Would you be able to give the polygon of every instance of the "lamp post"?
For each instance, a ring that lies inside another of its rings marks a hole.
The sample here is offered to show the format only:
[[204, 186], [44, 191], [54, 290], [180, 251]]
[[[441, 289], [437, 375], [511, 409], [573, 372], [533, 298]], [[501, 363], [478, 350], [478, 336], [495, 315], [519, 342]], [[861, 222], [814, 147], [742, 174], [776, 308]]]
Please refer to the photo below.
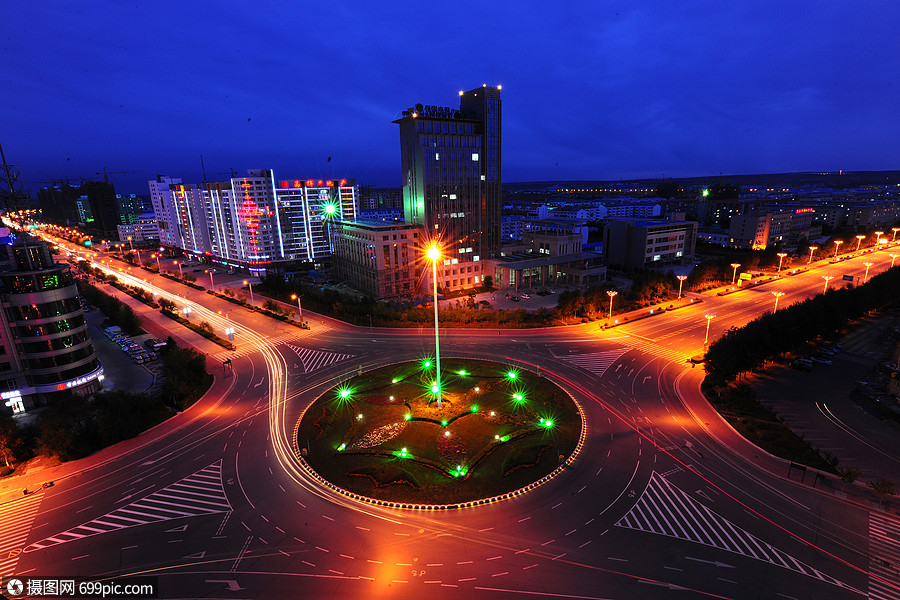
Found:
[[704, 345], [704, 349], [708, 345], [708, 341], [710, 328], [711, 320], [717, 316], [715, 313], [705, 312], [704, 315], [707, 321], [706, 333], [705, 338]]
[[158, 268], [158, 273], [161, 273], [161, 268], [159, 254], [154, 254], [153, 257], [155, 257], [157, 262]]
[[892, 243], [896, 241], [896, 236], [898, 231], [900, 231], [900, 228], [895, 227], [891, 229], [891, 230], [893, 234], [892, 239]]
[[249, 289], [250, 297], [250, 302], [252, 306], [254, 303], [252, 287], [252, 283], [251, 283], [244, 279], [243, 283], [244, 285], [248, 285]]
[[884, 232], [882, 231], [876, 231], [874, 232], [876, 239], [875, 244], [877, 248], [877, 246], [881, 236]]
[[866, 269], [865, 274], [863, 279], [863, 283], [866, 283], [868, 276], [869, 271], [870, 267], [875, 263], [869, 262], [865, 262], [863, 263], [866, 267]]
[[894, 263], [897, 257], [900, 256], [900, 255], [896, 254], [889, 254], [892, 260], [891, 261], [891, 267], [889, 268], [893, 268], [894, 267]]
[[615, 290], [608, 290], [607, 293], [610, 299], [610, 304], [608, 322], [607, 327], [611, 326], [611, 318], [612, 312], [613, 298], [619, 293]]
[[298, 314], [302, 322], [302, 316], [301, 299], [300, 301], [301, 296], [297, 294], [292, 294], [290, 299], [295, 299], [297, 300], [298, 308]]
[[772, 293], [775, 297], [775, 302], [773, 312], [777, 312], [778, 302], [780, 298], [780, 297], [784, 295], [784, 292], [780, 291], [773, 291]]
[[206, 271], [209, 275], [210, 279], [210, 283], [211, 285], [210, 289], [214, 291], [214, 290], [213, 269], [206, 270]]
[[813, 257], [813, 253], [819, 248], [816, 246], [810, 246], [809, 248], [810, 254], [809, 259], [809, 263], [807, 264], [811, 264]]
[[778, 269], [779, 273], [782, 267], [782, 263], [783, 259], [788, 255], [784, 252], [780, 252], [776, 254], [779, 258], [779, 262]]
[[834, 258], [836, 259], [839, 247], [843, 242], [842, 240], [834, 240], [835, 248]]
[[679, 286], [678, 298], [679, 300], [682, 296], [682, 291], [683, 281], [688, 277], [684, 275], [679, 275], [675, 277], [679, 280]]
[[825, 281], [824, 290], [823, 288], [823, 293], [827, 292], [828, 286], [829, 281], [835, 277], [833, 276], [822, 276]]
[[733, 268], [733, 272], [732, 287], [734, 287], [736, 279], [736, 269], [740, 267], [742, 265], [739, 263], [732, 263], [729, 265]]
[[441, 255], [440, 249], [436, 244], [432, 244], [427, 253], [428, 258], [432, 260], [433, 300], [434, 304], [435, 340], [436, 374], [436, 391], [438, 408], [441, 406], [441, 374], [439, 344], [438, 313], [437, 288], [437, 271], [436, 264]]
[[181, 279], [183, 280], [184, 276], [183, 271], [183, 267], [182, 262], [176, 261], [175, 260], [175, 264], [178, 266]]
[[861, 241], [867, 236], [863, 235], [858, 235], [856, 236], [855, 236], [858, 241], [858, 243], [856, 251], [857, 252], [859, 251], [861, 246]]

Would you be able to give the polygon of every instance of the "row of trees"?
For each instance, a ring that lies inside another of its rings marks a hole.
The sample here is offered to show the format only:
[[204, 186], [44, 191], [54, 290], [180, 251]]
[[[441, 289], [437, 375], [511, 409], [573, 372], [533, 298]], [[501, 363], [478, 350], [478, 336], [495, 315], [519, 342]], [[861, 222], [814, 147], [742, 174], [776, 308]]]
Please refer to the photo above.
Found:
[[141, 320], [131, 307], [114, 297], [81, 280], [76, 280], [80, 297], [97, 308], [108, 318], [110, 322], [121, 327], [128, 335], [138, 335], [142, 333]]
[[742, 374], [756, 370], [766, 363], [786, 353], [801, 352], [811, 339], [835, 334], [851, 320], [864, 316], [867, 312], [898, 300], [900, 287], [900, 268], [894, 268], [873, 277], [865, 285], [832, 290], [773, 313], [764, 314], [741, 328], [732, 328], [711, 345], [706, 355], [705, 365], [710, 383], [717, 385], [734, 380]]

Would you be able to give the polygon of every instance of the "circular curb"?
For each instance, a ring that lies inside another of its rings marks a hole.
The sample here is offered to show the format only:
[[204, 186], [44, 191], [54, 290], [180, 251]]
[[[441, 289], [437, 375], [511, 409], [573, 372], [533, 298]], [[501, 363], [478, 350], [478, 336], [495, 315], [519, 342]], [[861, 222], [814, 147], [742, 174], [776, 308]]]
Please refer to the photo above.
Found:
[[[581, 405], [577, 402], [569, 391], [557, 383], [553, 382], [568, 395], [576, 407], [581, 421], [581, 430], [577, 445], [564, 462], [551, 472], [538, 480], [519, 489], [492, 497], [448, 504], [410, 503], [376, 499], [344, 489], [332, 483], [317, 473], [301, 455], [298, 440], [299, 427], [307, 411], [316, 401], [311, 402], [300, 414], [293, 429], [291, 444], [295, 458], [306, 473], [325, 487], [346, 497], [372, 505], [390, 508], [426, 511], [435, 511], [468, 508], [507, 500], [529, 492], [546, 483], [560, 474], [569, 466], [573, 464], [584, 445], [587, 428], [586, 416]], [[461, 356], [454, 356], [446, 358], [475, 360], [486, 362], [495, 362], [480, 358]], [[410, 361], [383, 364], [375, 368], [405, 363]], [[539, 377], [543, 378], [535, 372], [520, 366], [518, 368], [529, 371]]]

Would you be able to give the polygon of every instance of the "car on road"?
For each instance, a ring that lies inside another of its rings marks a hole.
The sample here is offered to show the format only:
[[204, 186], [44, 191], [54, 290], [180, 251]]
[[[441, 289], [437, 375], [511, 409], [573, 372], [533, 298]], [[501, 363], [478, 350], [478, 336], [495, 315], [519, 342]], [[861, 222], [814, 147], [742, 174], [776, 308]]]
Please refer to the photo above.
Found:
[[820, 364], [831, 365], [832, 361], [830, 360], [815, 356], [810, 358], [810, 360]]
[[524, 293], [520, 295], [521, 300], [522, 299], [529, 299], [531, 298], [530, 295]]

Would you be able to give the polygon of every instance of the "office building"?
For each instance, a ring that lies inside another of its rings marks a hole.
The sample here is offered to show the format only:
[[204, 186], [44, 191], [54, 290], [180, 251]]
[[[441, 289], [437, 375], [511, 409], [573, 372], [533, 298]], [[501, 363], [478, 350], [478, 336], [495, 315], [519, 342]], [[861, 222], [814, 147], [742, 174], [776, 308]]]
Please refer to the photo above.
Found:
[[693, 257], [695, 251], [698, 227], [698, 223], [694, 221], [670, 221], [643, 219], [609, 220], [604, 227], [603, 240], [603, 253], [610, 266], [628, 271], [636, 269], [651, 268], [667, 264], [677, 264]]
[[[377, 222], [342, 222], [336, 222], [333, 233], [334, 251], [333, 273], [335, 278], [375, 299], [394, 298], [403, 298], [414, 294], [424, 273], [423, 269], [431, 265], [421, 254], [419, 237], [421, 230], [418, 226], [401, 223]], [[431, 269], [427, 269], [430, 283]]]
[[440, 244], [446, 273], [438, 285], [444, 289], [452, 290], [481, 284], [484, 274], [483, 259], [500, 255], [501, 223], [501, 112], [500, 87], [483, 86], [460, 94], [460, 109], [419, 104], [402, 112], [403, 117], [396, 121], [400, 129], [404, 214], [406, 223], [422, 228], [421, 251], [433, 242]]
[[359, 205], [356, 184], [351, 180], [276, 179], [273, 171], [266, 169], [251, 169], [246, 177], [234, 177], [224, 182], [211, 182], [195, 185], [182, 183], [180, 179], [159, 176], [149, 184], [158, 225], [160, 244], [181, 249], [186, 252], [228, 267], [261, 276], [271, 272], [286, 272], [303, 263], [318, 263], [331, 256], [330, 226], [339, 220], [352, 221], [358, 217]]
[[67, 265], [55, 263], [46, 243], [25, 234], [10, 236], [8, 230], [1, 230], [4, 252], [0, 260], [0, 403], [11, 414], [21, 413], [32, 407], [44, 405], [55, 395], [61, 392], [85, 394], [99, 390], [103, 369], [95, 354], [74, 280]]

